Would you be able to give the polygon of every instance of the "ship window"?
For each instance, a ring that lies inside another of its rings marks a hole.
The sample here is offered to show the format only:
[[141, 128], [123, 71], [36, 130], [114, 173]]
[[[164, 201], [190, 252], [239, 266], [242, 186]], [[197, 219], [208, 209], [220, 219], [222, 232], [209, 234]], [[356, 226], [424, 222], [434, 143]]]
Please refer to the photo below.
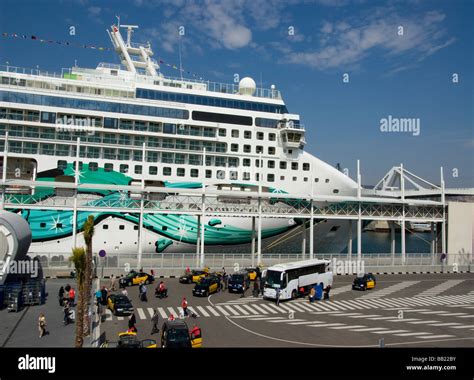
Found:
[[256, 146], [256, 153], [259, 154], [259, 153], [263, 153], [263, 146]]
[[[78, 164], [78, 169], [81, 170], [83, 169], [83, 162], [79, 161]], [[76, 166], [76, 162], [74, 162], [73, 165], [74, 165], [73, 167], [75, 170]]]
[[273, 133], [269, 133], [269, 141], [275, 141], [276, 139], [276, 135]]
[[41, 222], [40, 225], [41, 228], [45, 228], [46, 227], [46, 223], [45, 222]]
[[256, 173], [255, 178], [256, 181], [259, 181], [260, 179], [260, 174], [258, 173]]
[[170, 176], [171, 174], [171, 167], [163, 167], [163, 175], [166, 176]]
[[289, 149], [288, 152], [288, 154], [292, 154], [292, 149]]
[[232, 124], [252, 126], [252, 117], [236, 115], [223, 114], [197, 111], [192, 111], [192, 119], [194, 120], [211, 122]]
[[104, 128], [118, 129], [118, 119], [114, 118], [104, 118]]
[[233, 138], [238, 138], [239, 136], [239, 130], [237, 130], [233, 129], [231, 132], [232, 139]]
[[183, 168], [177, 168], [177, 176], [180, 177], [184, 177], [185, 175], [185, 169]]
[[217, 170], [216, 174], [216, 178], [219, 179], [225, 179], [225, 171], [223, 170]]
[[330, 179], [329, 181], [329, 178], [326, 178], [325, 181], [327, 183], [329, 183]]
[[267, 181], [270, 182], [274, 182], [274, 174], [267, 174]]
[[264, 133], [262, 132], [257, 132], [257, 139], [259, 140], [263, 140], [264, 138]]
[[238, 144], [231, 144], [231, 151], [234, 152], [238, 152]]
[[191, 177], [196, 178], [199, 176], [199, 170], [197, 169], [191, 169], [190, 173]]
[[98, 169], [98, 163], [96, 162], [90, 162], [89, 165], [89, 170], [92, 171], [97, 171]]
[[268, 147], [268, 154], [271, 155], [275, 155], [275, 147]]
[[280, 176], [280, 180], [283, 181], [285, 180], [285, 176]]
[[250, 153], [251, 151], [251, 146], [249, 145], [244, 145], [244, 153]]
[[149, 174], [152, 175], [157, 175], [158, 171], [158, 168], [155, 166], [150, 166], [149, 169]]
[[212, 178], [212, 170], [207, 169], [205, 172], [205, 177], [208, 178]]
[[297, 177], [294, 176], [292, 179], [293, 181], [297, 181]]
[[125, 164], [120, 164], [120, 168], [119, 166], [120, 173], [128, 173], [129, 167], [129, 165]]
[[133, 229], [137, 231], [139, 229], [137, 225], [132, 226], [135, 228]]
[[280, 169], [287, 169], [287, 162], [285, 161], [280, 161]]
[[246, 158], [244, 158], [243, 161], [243, 166], [246, 167], [250, 167], [251, 163], [251, 160]]
[[340, 192], [339, 191], [338, 189], [334, 189], [333, 192], [334, 193], [336, 194]]
[[271, 160], [269, 160], [267, 164], [268, 166], [268, 168], [275, 168], [275, 161]]
[[252, 137], [252, 132], [250, 131], [244, 131], [244, 138], [247, 139], [251, 139]]
[[298, 170], [298, 163], [296, 162], [292, 162], [291, 166], [292, 170]]
[[310, 164], [308, 163], [303, 163], [303, 171], [309, 171], [310, 169]]
[[59, 160], [57, 163], [57, 168], [63, 170], [65, 170], [67, 167], [67, 161], [63, 160]]
[[109, 172], [113, 171], [113, 164], [111, 163], [106, 163], [104, 166], [104, 170], [105, 172]]
[[222, 128], [218, 130], [218, 132], [219, 136], [224, 137], [226, 136], [226, 129], [222, 129]]
[[236, 171], [230, 171], [230, 180], [238, 180], [238, 172]]
[[319, 182], [319, 178], [315, 178], [314, 181], [315, 182]]
[[108, 230], [108, 227], [110, 227], [106, 224], [104, 224], [103, 227], [104, 230]]
[[41, 122], [44, 123], [55, 123], [56, 121], [56, 115], [55, 113], [47, 112], [41, 112]]
[[175, 124], [165, 123], [163, 125], [163, 133], [170, 134], [175, 134], [176, 132], [176, 126]]
[[135, 165], [135, 174], [142, 174], [142, 165]]
[[250, 173], [248, 172], [244, 172], [242, 173], [243, 175], [242, 179], [245, 180], [250, 180]]
[[119, 225], [119, 230], [124, 230], [125, 228], [125, 226], [123, 225]]
[[304, 177], [304, 182], [308, 182], [308, 177]]
[[162, 231], [167, 231], [167, 226], [162, 226]]
[[260, 159], [256, 159], [255, 161], [255, 165], [258, 169], [260, 166]]

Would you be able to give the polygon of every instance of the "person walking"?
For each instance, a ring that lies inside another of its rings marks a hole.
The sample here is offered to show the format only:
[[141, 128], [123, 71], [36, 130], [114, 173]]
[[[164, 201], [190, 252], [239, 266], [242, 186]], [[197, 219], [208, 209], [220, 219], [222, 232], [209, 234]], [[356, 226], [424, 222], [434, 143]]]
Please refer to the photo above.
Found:
[[136, 322], [136, 318], [135, 313], [132, 313], [132, 314], [129, 319], [128, 324], [128, 331], [137, 333]]
[[152, 323], [152, 328], [151, 335], [152, 335], [159, 332], [158, 323], [159, 323], [159, 319], [158, 308], [156, 308], [153, 315], [151, 319]]
[[183, 311], [183, 315], [186, 317], [190, 316], [188, 314], [187, 307], [188, 309], [188, 303], [185, 297], [183, 297], [181, 305]]
[[329, 295], [331, 288], [332, 287], [328, 284], [326, 288], [324, 290], [324, 297], [323, 295], [324, 300], [328, 300], [329, 299]]
[[259, 282], [258, 278], [256, 279], [255, 280], [253, 286], [253, 295], [255, 298], [258, 297], [259, 293]]
[[71, 287], [69, 291], [69, 298], [70, 306], [73, 307], [74, 307], [75, 303], [75, 292], [74, 288]]
[[114, 274], [112, 274], [110, 278], [111, 286], [110, 284], [111, 291], [115, 291], [116, 289], [116, 279]]
[[140, 295], [140, 300], [144, 302], [147, 302], [147, 289], [146, 285], [142, 282], [141, 286]]
[[46, 336], [46, 328], [47, 324], [45, 316], [42, 312], [39, 316], [38, 321], [39, 338], [42, 338], [45, 334]]
[[58, 293], [58, 298], [59, 304], [62, 308], [64, 300], [64, 295], [65, 291], [63, 286], [61, 286]]
[[265, 279], [262, 274], [260, 277], [260, 292], [263, 298], [264, 293], [264, 289]]
[[276, 291], [276, 305], [279, 306], [280, 300], [280, 288], [277, 288]]
[[121, 291], [122, 295], [123, 295], [127, 297], [128, 297], [128, 292], [125, 287], [124, 289], [123, 287], [122, 293]]

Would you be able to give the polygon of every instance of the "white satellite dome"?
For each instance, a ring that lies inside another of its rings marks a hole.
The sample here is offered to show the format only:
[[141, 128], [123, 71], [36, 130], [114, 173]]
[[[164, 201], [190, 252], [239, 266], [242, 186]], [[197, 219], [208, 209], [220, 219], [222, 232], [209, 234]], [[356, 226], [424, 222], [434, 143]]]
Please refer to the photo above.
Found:
[[254, 94], [256, 90], [256, 84], [254, 80], [250, 77], [245, 77], [240, 80], [239, 85], [239, 93], [243, 95], [250, 95], [250, 96]]

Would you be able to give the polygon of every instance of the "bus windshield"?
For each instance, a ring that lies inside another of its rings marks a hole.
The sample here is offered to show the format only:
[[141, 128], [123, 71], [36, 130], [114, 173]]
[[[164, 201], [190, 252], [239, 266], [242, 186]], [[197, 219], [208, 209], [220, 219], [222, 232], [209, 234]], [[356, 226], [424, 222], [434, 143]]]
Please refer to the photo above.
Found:
[[[281, 276], [282, 272], [278, 271], [267, 270], [266, 279], [265, 285], [268, 287], [272, 287], [273, 288], [277, 287], [281, 287]], [[279, 285], [280, 286], [275, 286], [275, 285]]]

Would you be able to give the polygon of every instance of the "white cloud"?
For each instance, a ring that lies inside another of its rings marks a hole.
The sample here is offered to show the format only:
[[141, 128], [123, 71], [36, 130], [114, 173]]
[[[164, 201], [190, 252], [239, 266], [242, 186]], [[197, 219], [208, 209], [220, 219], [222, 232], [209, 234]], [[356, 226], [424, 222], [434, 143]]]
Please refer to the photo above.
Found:
[[99, 16], [101, 12], [101, 7], [93, 6], [92, 6], [87, 9], [89, 15], [94, 17], [95, 16]]

